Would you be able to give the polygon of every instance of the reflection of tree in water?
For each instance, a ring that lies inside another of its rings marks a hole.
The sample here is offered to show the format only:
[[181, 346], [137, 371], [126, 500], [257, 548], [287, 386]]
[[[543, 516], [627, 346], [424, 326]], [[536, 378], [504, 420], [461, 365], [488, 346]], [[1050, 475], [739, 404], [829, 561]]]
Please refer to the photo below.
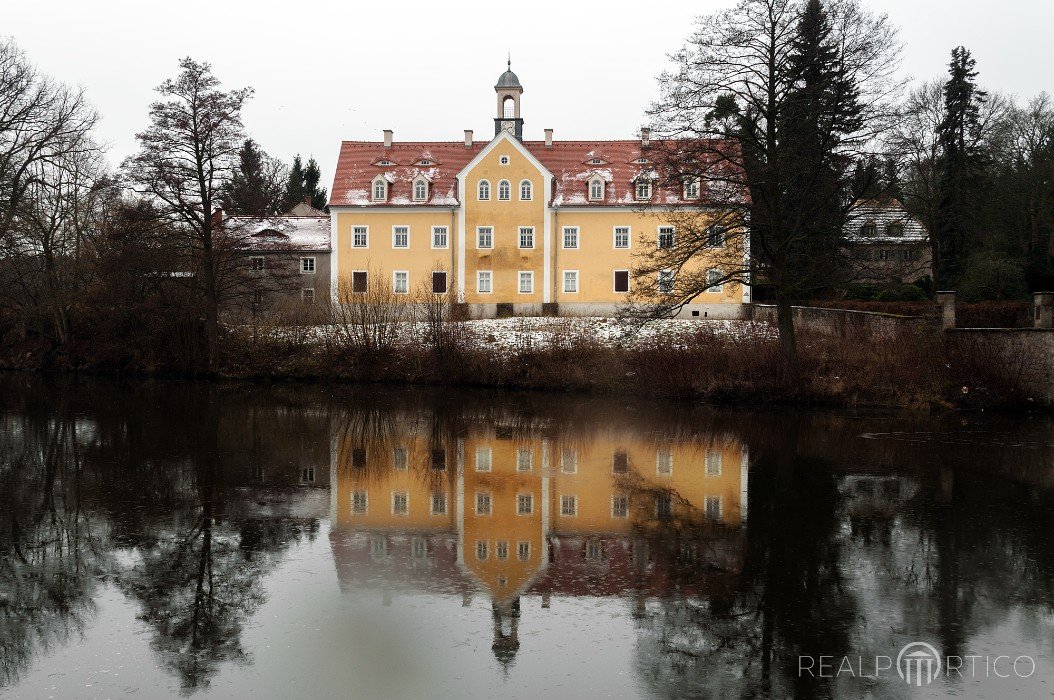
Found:
[[739, 575], [715, 576], [713, 561], [684, 546], [695, 541], [700, 548], [719, 537], [720, 527], [705, 523], [705, 516], [682, 502], [660, 526], [656, 540], [668, 559], [653, 565], [666, 566], [677, 581], [703, 580], [692, 596], [675, 589], [675, 594], [636, 603], [640, 636], [637, 649], [637, 671], [658, 695], [675, 697], [704, 694], [714, 697], [795, 695], [805, 697], [825, 694], [824, 680], [798, 676], [798, 655], [843, 655], [850, 649], [849, 633], [858, 608], [852, 592], [844, 586], [838, 513], [840, 502], [836, 479], [828, 469], [797, 458], [793, 433], [786, 434], [782, 450], [761, 453], [752, 470], [749, 496], [751, 516], [746, 536], [746, 556]]
[[[99, 580], [110, 565], [107, 523], [82, 505], [82, 491], [87, 487], [82, 470], [82, 445], [87, 433], [74, 418], [43, 417], [39, 420], [25, 417], [0, 419], [0, 602], [0, 687], [15, 683], [36, 654], [66, 641], [72, 633], [82, 631], [93, 608], [92, 601]], [[56, 415], [66, 413], [57, 405]]]

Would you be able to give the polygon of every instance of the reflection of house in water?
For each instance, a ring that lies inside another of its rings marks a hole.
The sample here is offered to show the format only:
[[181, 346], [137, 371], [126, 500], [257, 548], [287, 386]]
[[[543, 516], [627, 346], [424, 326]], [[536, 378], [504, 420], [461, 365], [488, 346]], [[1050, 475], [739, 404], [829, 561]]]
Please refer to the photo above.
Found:
[[411, 432], [360, 442], [346, 435], [335, 439], [332, 512], [334, 556], [342, 589], [381, 588], [387, 601], [395, 590], [427, 590], [461, 595], [467, 605], [474, 593], [483, 592], [491, 599], [494, 619], [494, 655], [506, 665], [518, 649], [517, 623], [522, 595], [539, 595], [545, 608], [553, 595], [631, 596], [641, 604], [649, 596], [705, 594], [718, 586], [730, 589], [743, 560], [741, 525], [746, 517], [747, 459], [741, 444], [729, 438], [669, 443], [616, 430], [579, 440], [541, 438], [538, 433], [479, 427], [463, 432], [461, 437], [445, 441]]
[[893, 520], [903, 509], [903, 505], [918, 493], [919, 487], [914, 480], [892, 474], [852, 474], [842, 477], [839, 483], [839, 492], [843, 499], [853, 535], [868, 542], [874, 539], [887, 543], [891, 540]]

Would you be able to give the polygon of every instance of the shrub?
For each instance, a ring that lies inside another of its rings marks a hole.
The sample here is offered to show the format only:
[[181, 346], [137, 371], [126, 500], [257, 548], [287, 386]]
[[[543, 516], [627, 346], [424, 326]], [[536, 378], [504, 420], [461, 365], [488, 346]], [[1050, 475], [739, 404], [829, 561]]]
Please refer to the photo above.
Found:
[[1027, 292], [1024, 264], [1020, 261], [1003, 255], [986, 253], [979, 253], [970, 257], [961, 276], [958, 291], [962, 300], [969, 302], [987, 300], [1002, 301], [1023, 299]]

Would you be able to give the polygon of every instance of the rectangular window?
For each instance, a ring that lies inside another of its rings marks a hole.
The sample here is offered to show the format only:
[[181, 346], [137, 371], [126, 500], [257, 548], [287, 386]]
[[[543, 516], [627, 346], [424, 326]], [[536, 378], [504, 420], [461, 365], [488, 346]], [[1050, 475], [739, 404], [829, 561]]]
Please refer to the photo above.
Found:
[[396, 294], [409, 294], [409, 273], [406, 271], [395, 271], [393, 274], [393, 292]]
[[659, 475], [671, 475], [673, 470], [673, 456], [671, 451], [667, 450], [658, 450], [656, 458], [656, 473]]
[[385, 537], [375, 537], [371, 539], [371, 552], [374, 557], [382, 558], [387, 556], [389, 551], [389, 546]]
[[658, 228], [658, 248], [663, 249], [673, 248], [675, 241], [675, 228], [671, 226], [663, 226]]
[[477, 229], [477, 249], [488, 249], [493, 248], [493, 227], [489, 226], [479, 226]]
[[519, 494], [517, 497], [517, 515], [531, 515], [533, 512], [533, 496], [530, 494]]
[[589, 190], [589, 199], [594, 201], [603, 199], [604, 195], [604, 180], [597, 178], [590, 181]]
[[517, 451], [517, 471], [524, 472], [531, 471], [533, 464], [533, 451], [529, 448], [519, 448]]
[[561, 497], [561, 515], [565, 517], [573, 517], [577, 515], [577, 496], [563, 495]]
[[446, 249], [449, 244], [448, 227], [444, 226], [432, 226], [432, 248]]
[[520, 271], [518, 277], [519, 280], [518, 289], [519, 294], [528, 294], [533, 292], [533, 272], [527, 271]]
[[301, 483], [313, 483], [315, 479], [314, 468], [312, 467], [306, 467], [301, 470]]
[[613, 518], [624, 518], [628, 517], [628, 497], [624, 495], [614, 495], [612, 497], [611, 514]]
[[613, 473], [620, 474], [628, 473], [629, 465], [628, 453], [624, 450], [616, 450], [613, 455], [613, 465], [612, 469]]
[[353, 514], [366, 514], [368, 511], [368, 491], [352, 491], [351, 509]]
[[518, 244], [521, 249], [534, 249], [534, 227], [519, 227], [519, 239]]
[[393, 248], [409, 248], [409, 226], [393, 226]]
[[477, 293], [486, 293], [488, 294], [492, 292], [492, 271], [477, 271]]
[[392, 465], [394, 470], [400, 471], [404, 471], [408, 469], [408, 451], [406, 447], [394, 447], [392, 455]]
[[302, 257], [300, 260], [300, 268], [301, 274], [314, 274], [316, 269], [315, 261], [315, 257]]
[[353, 235], [352, 238], [352, 248], [368, 248], [368, 226], [354, 226], [352, 230]]
[[408, 514], [408, 496], [407, 492], [393, 492], [392, 497], [392, 515], [404, 515]]
[[366, 293], [368, 286], [368, 271], [354, 271], [352, 274], [352, 293]]
[[576, 293], [579, 291], [578, 286], [578, 270], [565, 270], [563, 274], [563, 293]]
[[629, 227], [614, 227], [614, 249], [630, 249], [630, 241], [631, 231]]
[[629, 270], [614, 270], [614, 292], [619, 293], [629, 293]]
[[592, 539], [585, 543], [584, 556], [587, 561], [592, 561], [594, 562], [602, 560], [603, 552], [602, 543], [598, 540]]
[[476, 493], [476, 515], [491, 515], [491, 495], [488, 493]]
[[635, 190], [636, 199], [641, 200], [647, 200], [651, 198], [651, 182], [647, 180], [639, 180], [636, 185]]
[[488, 543], [485, 541], [476, 541], [476, 556], [478, 560], [484, 560], [488, 559]]
[[490, 472], [492, 469], [492, 449], [489, 447], [478, 447], [476, 451], [475, 467], [477, 472]]
[[435, 294], [443, 294], [447, 292], [447, 273], [444, 271], [432, 271], [432, 292]]
[[722, 516], [722, 505], [720, 496], [707, 496], [705, 500], [705, 515], [708, 520], [716, 521], [720, 521]]
[[413, 559], [423, 559], [427, 557], [427, 541], [421, 538], [413, 538], [411, 545], [411, 554]]
[[562, 451], [561, 458], [561, 472], [568, 474], [572, 474], [577, 473], [577, 468], [578, 458], [577, 451], [573, 449], [566, 449]]
[[699, 178], [689, 178], [685, 180], [684, 191], [684, 199], [696, 199], [699, 195]]
[[508, 559], [508, 541], [498, 541], [496, 543], [495, 552], [497, 559], [502, 560]]
[[672, 270], [664, 269], [659, 271], [657, 277], [657, 289], [659, 293], [666, 294], [671, 294], [674, 290], [674, 271]]
[[706, 247], [711, 248], [722, 248], [725, 244], [725, 237], [726, 231], [725, 227], [716, 224], [709, 226], [706, 230]]
[[525, 561], [529, 560], [530, 556], [530, 541], [519, 541], [518, 544], [518, 557], [521, 561]]
[[352, 468], [357, 469], [364, 469], [367, 465], [367, 452], [365, 448], [356, 448], [352, 450]]
[[719, 270], [712, 269], [707, 271], [706, 279], [708, 286], [705, 291], [713, 293], [718, 293], [723, 291], [723, 285], [721, 284], [722, 274]]
[[563, 227], [562, 231], [563, 233], [562, 238], [563, 248], [568, 249], [577, 249], [579, 246], [579, 227], [575, 226], [576, 227]]
[[447, 507], [446, 494], [442, 492], [432, 492], [431, 497], [431, 515], [445, 515], [447, 512]]
[[672, 496], [668, 493], [657, 494], [655, 498], [656, 508], [656, 516], [658, 519], [667, 520], [672, 518], [673, 512]]
[[307, 303], [313, 303], [315, 296], [315, 290], [312, 288], [304, 288], [301, 290], [302, 298], [302, 302]]
[[256, 271], [263, 271], [265, 268], [265, 258], [261, 256], [254, 256], [250, 258], [250, 264], [251, 270]]
[[722, 452], [715, 450], [708, 450], [705, 457], [706, 473], [707, 476], [721, 476], [722, 472]]
[[446, 470], [446, 454], [445, 450], [441, 448], [431, 450], [431, 469], [438, 471]]

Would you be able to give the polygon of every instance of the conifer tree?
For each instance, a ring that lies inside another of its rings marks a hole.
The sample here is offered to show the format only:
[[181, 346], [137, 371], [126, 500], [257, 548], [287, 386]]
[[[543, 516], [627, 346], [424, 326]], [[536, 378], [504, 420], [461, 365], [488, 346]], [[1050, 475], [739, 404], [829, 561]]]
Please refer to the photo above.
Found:
[[301, 158], [298, 153], [295, 157], [287, 179], [283, 209], [287, 211], [298, 204], [304, 201], [305, 193], [305, 174]]
[[953, 48], [948, 80], [944, 86], [944, 115], [938, 130], [940, 153], [938, 161], [940, 178], [934, 250], [936, 279], [939, 286], [954, 287], [964, 267], [969, 250], [981, 243], [982, 219], [987, 163], [980, 120], [981, 110], [987, 99], [987, 94], [977, 88], [975, 62], [966, 47]]
[[251, 139], [246, 139], [238, 153], [238, 162], [234, 167], [230, 181], [226, 183], [221, 194], [221, 202], [224, 210], [234, 215], [253, 216], [270, 216], [280, 213], [284, 198], [281, 164], [266, 153]]
[[318, 188], [321, 177], [321, 172], [317, 162], [312, 156], [308, 162], [304, 172], [305, 174], [305, 189], [304, 196], [310, 196], [311, 200], [311, 206], [320, 210], [327, 210], [328, 196], [327, 188]]
[[317, 162], [312, 156], [304, 167], [300, 154], [297, 154], [295, 158], [287, 181], [285, 199], [285, 209], [287, 210], [307, 200], [311, 206], [319, 210], [328, 211], [328, 194], [326, 188], [318, 188], [321, 177], [321, 172]]

